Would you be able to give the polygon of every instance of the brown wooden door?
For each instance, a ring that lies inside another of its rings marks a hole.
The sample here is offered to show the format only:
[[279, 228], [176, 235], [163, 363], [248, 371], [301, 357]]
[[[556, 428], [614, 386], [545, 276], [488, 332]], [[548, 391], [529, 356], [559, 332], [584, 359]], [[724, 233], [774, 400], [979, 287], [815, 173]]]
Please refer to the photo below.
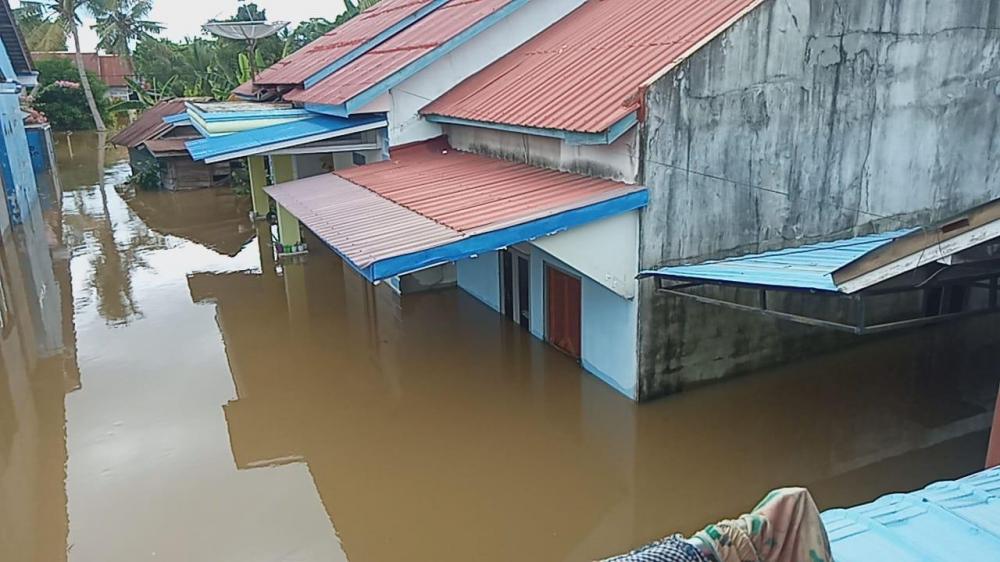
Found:
[[546, 266], [547, 304], [547, 327], [548, 339], [551, 344], [578, 360], [581, 356], [581, 283], [579, 279], [551, 267]]

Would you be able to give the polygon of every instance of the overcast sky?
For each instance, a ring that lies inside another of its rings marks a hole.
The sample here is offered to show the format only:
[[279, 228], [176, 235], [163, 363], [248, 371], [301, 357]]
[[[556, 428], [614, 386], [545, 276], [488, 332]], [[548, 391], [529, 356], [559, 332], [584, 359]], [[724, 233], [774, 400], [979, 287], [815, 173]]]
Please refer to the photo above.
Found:
[[[234, 14], [239, 4], [236, 0], [154, 0], [154, 9], [150, 18], [161, 23], [166, 27], [162, 35], [173, 40], [179, 40], [185, 37], [199, 34], [201, 24], [210, 19]], [[269, 20], [280, 20], [289, 21], [294, 24], [312, 17], [323, 17], [333, 20], [344, 8], [342, 0], [256, 0], [257, 5], [266, 10]], [[97, 39], [90, 27], [93, 21], [85, 17], [84, 27], [81, 31], [82, 48], [86, 51], [92, 51], [95, 47]], [[16, 7], [20, 4], [20, 0], [12, 0], [11, 4]]]

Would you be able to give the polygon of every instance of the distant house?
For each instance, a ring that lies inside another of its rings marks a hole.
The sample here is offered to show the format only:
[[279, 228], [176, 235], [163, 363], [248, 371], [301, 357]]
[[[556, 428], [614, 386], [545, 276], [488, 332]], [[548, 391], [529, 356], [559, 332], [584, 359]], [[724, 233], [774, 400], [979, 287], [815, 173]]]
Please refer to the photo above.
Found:
[[187, 119], [185, 111], [188, 99], [165, 100], [147, 110], [134, 122], [111, 138], [112, 143], [128, 148], [133, 174], [141, 173], [145, 166], [154, 165], [158, 167], [163, 187], [170, 190], [203, 188], [223, 184], [230, 178], [230, 166], [226, 164], [207, 164], [193, 160], [186, 150], [185, 142], [203, 138]]
[[[101, 78], [109, 87], [108, 94], [110, 98], [122, 100], [130, 98], [131, 90], [126, 79], [134, 76], [134, 70], [131, 62], [125, 57], [118, 55], [107, 55], [95, 53], [82, 53], [85, 68]], [[75, 63], [75, 54], [71, 52], [46, 51], [31, 53], [35, 60], [49, 60], [64, 59]]]

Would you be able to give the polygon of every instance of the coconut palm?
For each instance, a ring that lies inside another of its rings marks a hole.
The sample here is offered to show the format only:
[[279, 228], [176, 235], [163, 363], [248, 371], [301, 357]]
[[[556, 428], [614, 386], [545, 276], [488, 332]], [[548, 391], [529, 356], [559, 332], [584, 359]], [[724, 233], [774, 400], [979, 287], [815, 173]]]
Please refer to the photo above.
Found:
[[90, 82], [88, 78], [82, 56], [78, 29], [81, 23], [80, 12], [88, 8], [91, 3], [91, 0], [52, 0], [30, 1], [22, 1], [22, 6], [38, 11], [48, 21], [58, 24], [72, 37], [73, 41], [76, 62], [80, 78], [80, 82], [84, 90], [85, 96], [95, 124], [96, 131], [105, 132], [106, 128], [95, 100]]
[[92, 26], [99, 38], [98, 47], [110, 53], [131, 57], [133, 45], [139, 41], [158, 33], [163, 30], [163, 26], [157, 22], [146, 19], [153, 7], [152, 0], [90, 0], [88, 7], [97, 22]]

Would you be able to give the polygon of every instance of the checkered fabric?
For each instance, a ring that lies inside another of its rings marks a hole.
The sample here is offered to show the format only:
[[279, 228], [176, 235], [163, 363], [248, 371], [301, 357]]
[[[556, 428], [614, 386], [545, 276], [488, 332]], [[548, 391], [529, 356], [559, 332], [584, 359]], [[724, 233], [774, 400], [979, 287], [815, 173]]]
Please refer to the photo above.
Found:
[[700, 550], [693, 545], [684, 541], [679, 534], [653, 543], [631, 553], [604, 560], [603, 562], [715, 562], [702, 554]]

